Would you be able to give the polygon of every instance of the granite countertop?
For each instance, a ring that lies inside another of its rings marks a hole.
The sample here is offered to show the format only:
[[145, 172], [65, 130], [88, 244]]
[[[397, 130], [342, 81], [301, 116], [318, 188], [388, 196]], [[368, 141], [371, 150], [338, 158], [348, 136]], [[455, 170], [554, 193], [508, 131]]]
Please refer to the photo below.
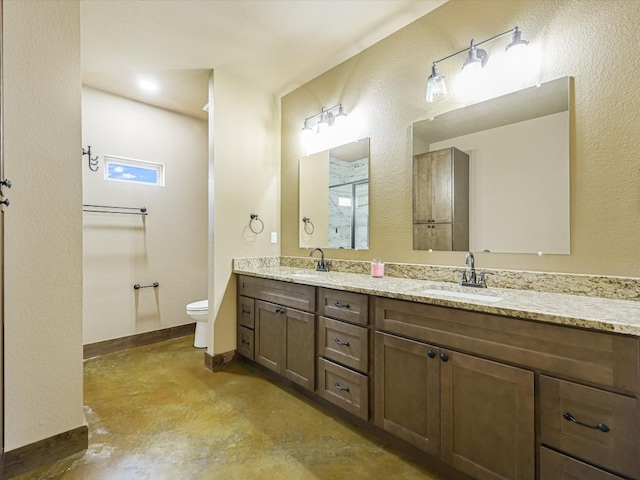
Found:
[[[585, 328], [600, 331], [632, 335], [640, 337], [640, 302], [634, 301], [500, 288], [485, 288], [462, 287], [453, 283], [392, 277], [374, 278], [365, 274], [338, 272], [318, 272], [308, 269], [280, 266], [235, 266], [233, 273], [277, 280], [417, 302], [524, 319]], [[457, 294], [478, 296], [476, 298], [459, 298]]]

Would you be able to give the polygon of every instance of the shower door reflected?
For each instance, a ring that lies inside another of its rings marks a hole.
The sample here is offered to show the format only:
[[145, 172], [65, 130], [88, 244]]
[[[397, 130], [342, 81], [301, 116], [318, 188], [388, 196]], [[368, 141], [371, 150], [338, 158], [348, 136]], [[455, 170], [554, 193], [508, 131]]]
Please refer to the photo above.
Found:
[[369, 244], [368, 233], [368, 205], [369, 201], [368, 188], [368, 181], [362, 181], [332, 186], [329, 187], [329, 248], [356, 249], [367, 249]]

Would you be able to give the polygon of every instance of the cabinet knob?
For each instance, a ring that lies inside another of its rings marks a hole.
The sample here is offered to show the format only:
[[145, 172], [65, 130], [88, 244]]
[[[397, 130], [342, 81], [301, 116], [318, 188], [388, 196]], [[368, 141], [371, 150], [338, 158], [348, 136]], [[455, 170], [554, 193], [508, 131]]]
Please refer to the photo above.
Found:
[[436, 355], [434, 351], [430, 350], [427, 353], [428, 357], [431, 358], [435, 358]]
[[440, 356], [440, 357], [443, 362], [447, 362], [449, 359], [448, 355], [447, 355], [444, 353], [443, 352]]

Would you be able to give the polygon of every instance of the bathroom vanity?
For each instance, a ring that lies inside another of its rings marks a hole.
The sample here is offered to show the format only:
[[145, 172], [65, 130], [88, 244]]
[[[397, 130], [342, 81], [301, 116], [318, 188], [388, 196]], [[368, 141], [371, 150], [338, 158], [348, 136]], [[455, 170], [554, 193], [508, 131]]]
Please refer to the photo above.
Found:
[[[640, 479], [640, 415], [640, 302], [603, 299], [501, 289], [484, 289], [475, 296], [465, 297], [467, 290], [451, 284], [401, 278], [373, 279], [367, 275], [337, 272], [319, 272], [279, 266], [235, 268], [238, 278], [238, 353], [309, 391], [311, 398], [323, 398], [376, 429], [424, 452], [425, 464], [431, 457], [474, 479]], [[617, 316], [626, 318], [616, 324]]]

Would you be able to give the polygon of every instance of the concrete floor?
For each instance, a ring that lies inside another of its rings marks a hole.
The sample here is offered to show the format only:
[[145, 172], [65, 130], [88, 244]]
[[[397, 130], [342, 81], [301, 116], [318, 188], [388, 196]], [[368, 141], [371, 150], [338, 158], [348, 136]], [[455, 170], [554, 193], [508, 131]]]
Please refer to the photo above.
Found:
[[444, 480], [382, 446], [343, 422], [333, 419], [306, 399], [272, 384], [256, 370], [244, 363], [233, 364], [225, 371], [213, 373], [204, 368], [203, 351], [192, 347], [193, 335], [145, 347], [140, 347], [87, 360], [84, 364], [85, 412], [89, 427], [89, 447], [86, 452], [16, 477], [23, 480], [66, 479], [98, 480], [109, 479], [190, 479], [259, 479], [264, 480], [327, 479]]

